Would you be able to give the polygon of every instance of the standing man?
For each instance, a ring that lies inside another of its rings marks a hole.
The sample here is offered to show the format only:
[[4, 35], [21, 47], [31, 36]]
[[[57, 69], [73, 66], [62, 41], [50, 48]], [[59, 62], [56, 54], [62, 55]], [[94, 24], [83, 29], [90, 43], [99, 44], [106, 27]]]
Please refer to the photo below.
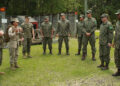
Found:
[[82, 31], [84, 22], [84, 15], [82, 13], [80, 16], [80, 20], [77, 24], [76, 37], [78, 37], [78, 53], [75, 55], [80, 55], [80, 53], [82, 46], [83, 33]]
[[115, 76], [120, 76], [120, 8], [116, 14], [118, 18], [118, 20], [116, 24], [115, 33], [114, 41], [115, 53], [114, 51], [115, 63], [117, 68], [117, 72], [114, 74], [112, 75]]
[[44, 52], [43, 53], [45, 56], [46, 52], [46, 45], [48, 44], [50, 52], [51, 55], [52, 53], [52, 44], [53, 32], [54, 32], [53, 27], [51, 22], [49, 22], [49, 17], [47, 15], [44, 19], [44, 21], [41, 26], [41, 30], [40, 31], [42, 36], [43, 42], [43, 50]]
[[111, 23], [111, 22], [108, 21], [108, 14], [102, 14], [101, 18], [102, 22], [101, 26], [100, 24], [100, 29], [99, 44], [99, 50], [100, 56], [99, 54], [100, 57], [100, 59], [101, 63], [99, 67], [98, 65], [98, 68], [102, 68], [100, 69], [105, 70], [109, 69], [110, 55], [110, 49], [112, 45], [113, 33], [113, 27]]
[[[3, 47], [4, 39], [3, 35], [4, 35], [3, 31], [0, 31], [0, 67], [2, 65], [2, 61], [3, 53]], [[5, 72], [0, 72], [0, 75], [3, 75], [4, 73]]]
[[69, 55], [69, 39], [71, 31], [70, 30], [70, 24], [69, 20], [67, 20], [64, 13], [61, 14], [61, 19], [62, 20], [58, 21], [57, 34], [58, 37], [59, 35], [58, 43], [59, 41], [59, 45], [58, 49], [59, 47], [59, 51], [58, 55], [61, 55], [61, 51], [63, 40], [64, 40], [66, 48], [66, 55]]
[[26, 58], [26, 54], [27, 52], [27, 57], [30, 58], [31, 58], [30, 53], [31, 46], [32, 38], [32, 36], [34, 40], [35, 38], [33, 26], [33, 24], [29, 22], [29, 18], [27, 15], [25, 18], [25, 21], [21, 26], [23, 30], [23, 35], [24, 39], [23, 44], [23, 57]]
[[8, 29], [8, 34], [10, 39], [8, 43], [9, 50], [10, 56], [10, 67], [13, 71], [15, 68], [19, 68], [18, 63], [17, 65], [18, 55], [19, 39], [19, 31], [20, 31], [18, 27], [17, 28], [18, 24], [16, 20], [14, 20], [11, 22], [12, 26]]
[[92, 51], [92, 60], [95, 61], [96, 60], [95, 57], [96, 50], [95, 45], [95, 31], [97, 27], [97, 23], [96, 19], [92, 17], [92, 12], [93, 11], [89, 10], [87, 12], [87, 19], [86, 17], [84, 21], [84, 25], [83, 32], [84, 32], [83, 37], [83, 53], [82, 60], [85, 60], [87, 52], [87, 48], [88, 42], [90, 43]]

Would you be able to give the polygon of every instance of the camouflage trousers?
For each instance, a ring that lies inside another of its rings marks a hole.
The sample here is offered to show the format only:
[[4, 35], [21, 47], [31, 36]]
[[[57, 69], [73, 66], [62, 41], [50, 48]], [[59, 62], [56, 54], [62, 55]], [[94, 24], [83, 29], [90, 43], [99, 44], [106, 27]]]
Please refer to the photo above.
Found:
[[2, 60], [3, 52], [2, 48], [0, 48], [0, 65], [2, 65]]
[[60, 36], [58, 40], [59, 44], [59, 46], [58, 47], [60, 51], [62, 49], [62, 45], [63, 41], [64, 40], [67, 52], [69, 49], [69, 40], [68, 36]]
[[27, 54], [25, 53], [30, 54], [31, 44], [32, 41], [31, 38], [26, 38], [25, 40], [24, 38], [23, 45], [23, 54]]
[[119, 69], [120, 69], [120, 48], [115, 48], [114, 56], [115, 60], [116, 67]]
[[12, 64], [17, 63], [18, 57], [18, 48], [9, 48], [10, 60], [10, 64]]
[[44, 37], [43, 40], [43, 49], [46, 50], [46, 47], [48, 43], [49, 50], [52, 50], [52, 38], [48, 37]]
[[83, 38], [83, 43], [82, 41], [83, 46], [83, 50], [82, 48], [83, 52], [83, 53], [87, 54], [87, 49], [88, 41], [90, 43], [92, 51], [92, 54], [95, 54], [96, 52], [95, 44], [96, 40], [95, 39], [95, 35], [93, 34], [89, 37], [87, 37], [84, 33]]
[[101, 62], [104, 62], [109, 63], [110, 61], [110, 50], [111, 48], [107, 45], [100, 45], [99, 48], [99, 55]]
[[83, 36], [79, 37], [78, 38], [78, 51], [81, 51], [82, 46], [82, 42]]

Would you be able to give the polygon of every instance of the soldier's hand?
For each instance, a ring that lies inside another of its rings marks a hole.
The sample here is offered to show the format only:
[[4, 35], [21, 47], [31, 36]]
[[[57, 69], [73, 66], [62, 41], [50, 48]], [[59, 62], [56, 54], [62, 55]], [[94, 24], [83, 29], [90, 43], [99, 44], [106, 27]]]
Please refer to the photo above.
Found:
[[42, 36], [42, 40], [44, 38], [43, 34]]
[[56, 34], [56, 38], [57, 37], [60, 35]]
[[53, 35], [51, 35], [51, 38], [53, 38]]
[[71, 37], [71, 34], [68, 34], [68, 37]]
[[112, 45], [113, 49], [115, 46], [114, 42]]
[[111, 47], [113, 45], [110, 43], [108, 43], [108, 46]]
[[33, 40], [35, 40], [35, 37], [33, 35]]
[[4, 32], [2, 31], [0, 31], [0, 37], [4, 35]]
[[87, 37], [88, 36], [92, 35], [90, 33], [86, 33]]
[[21, 38], [21, 41], [24, 41], [24, 38]]

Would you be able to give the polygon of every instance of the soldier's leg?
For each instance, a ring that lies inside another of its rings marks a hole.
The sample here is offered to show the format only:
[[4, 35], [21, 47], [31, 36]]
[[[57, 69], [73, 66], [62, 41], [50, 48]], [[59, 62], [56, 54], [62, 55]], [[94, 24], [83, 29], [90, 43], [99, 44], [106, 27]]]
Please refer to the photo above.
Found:
[[27, 51], [27, 39], [24, 39], [23, 44], [23, 49], [22, 51], [23, 53], [24, 58]]
[[14, 64], [15, 52], [15, 48], [11, 48], [9, 49], [10, 57], [10, 68], [13, 69], [14, 69]]
[[43, 39], [43, 54], [46, 54], [46, 51], [47, 39], [45, 36]]
[[80, 55], [81, 48], [82, 44], [82, 37], [78, 37], [78, 53], [74, 55]]
[[114, 55], [115, 62], [117, 70], [117, 72], [111, 76], [120, 76], [120, 48], [115, 48]]
[[63, 41], [63, 37], [59, 37], [58, 41], [59, 43], [59, 47], [58, 45], [59, 51], [58, 55], [62, 54], [61, 53], [61, 50]]
[[92, 52], [92, 60], [95, 61], [96, 60], [95, 57], [96, 50], [95, 45], [96, 40], [95, 39], [95, 35], [93, 35], [91, 36], [89, 41], [91, 46]]
[[32, 42], [31, 38], [28, 38], [27, 41], [27, 54], [29, 58], [31, 58], [30, 54], [31, 48], [31, 42]]
[[104, 67], [104, 61], [103, 57], [104, 59], [103, 55], [104, 51], [104, 46], [100, 45], [99, 48], [99, 56], [101, 63], [99, 66], [96, 67], [100, 68]]
[[69, 38], [68, 37], [64, 37], [64, 40], [66, 48], [66, 55], [69, 55]]
[[14, 60], [15, 68], [19, 68], [18, 63], [18, 48], [19, 48], [18, 46], [15, 50], [15, 56]]
[[0, 48], [0, 65], [2, 65], [2, 57], [3, 53], [2, 48]]
[[82, 50], [83, 53], [82, 60], [85, 60], [87, 52], [88, 39], [88, 36], [87, 38], [84, 34], [82, 43], [83, 45], [83, 50], [82, 48], [83, 52]]
[[50, 52], [51, 55], [52, 53], [52, 38], [48, 38], [48, 44]]

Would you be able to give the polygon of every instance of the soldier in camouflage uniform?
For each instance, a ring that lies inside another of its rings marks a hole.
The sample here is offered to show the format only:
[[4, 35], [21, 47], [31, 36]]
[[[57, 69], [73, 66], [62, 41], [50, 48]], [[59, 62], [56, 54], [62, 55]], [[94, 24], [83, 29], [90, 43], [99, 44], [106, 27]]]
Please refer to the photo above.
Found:
[[35, 39], [34, 32], [33, 24], [29, 22], [29, 19], [26, 15], [25, 20], [25, 21], [21, 26], [23, 30], [23, 35], [24, 39], [23, 44], [23, 57], [26, 58], [26, 54], [27, 52], [27, 57], [30, 58], [31, 58], [30, 53], [31, 46], [32, 38], [32, 36], [34, 40]]
[[108, 21], [108, 14], [104, 14], [106, 13], [102, 14], [101, 18], [102, 22], [101, 26], [100, 24], [100, 29], [99, 44], [99, 50], [100, 56], [99, 54], [101, 63], [98, 67], [98, 68], [102, 68], [100, 69], [105, 70], [109, 69], [110, 55], [110, 49], [112, 45], [113, 33], [113, 27], [111, 23], [111, 22]]
[[80, 20], [77, 24], [76, 37], [78, 37], [78, 53], [75, 55], [80, 55], [80, 53], [82, 46], [83, 33], [82, 31], [84, 22], [84, 15], [81, 14], [80, 16]]
[[[4, 37], [3, 38], [4, 33], [3, 35], [1, 31], [0, 32], [0, 67], [2, 65], [2, 61], [3, 53], [3, 49]], [[2, 74], [4, 74], [4, 72], [0, 72], [0, 76]]]
[[92, 12], [93, 11], [89, 10], [87, 12], [87, 18], [84, 19], [84, 24], [83, 33], [84, 31], [83, 38], [83, 53], [82, 60], [85, 60], [87, 52], [87, 46], [89, 41], [91, 46], [92, 52], [92, 60], [95, 61], [96, 60], [95, 57], [96, 50], [95, 45], [95, 33], [94, 33], [97, 27], [97, 23], [95, 18], [92, 17]]
[[58, 55], [61, 55], [61, 51], [62, 45], [63, 40], [64, 40], [66, 48], [66, 55], [69, 55], [69, 38], [67, 37], [69, 37], [71, 32], [70, 31], [70, 24], [69, 19], [68, 21], [65, 17], [65, 15], [63, 12], [61, 15], [61, 19], [62, 20], [58, 21], [57, 31], [55, 32], [57, 32], [57, 36], [59, 36], [58, 43], [59, 41], [59, 51]]
[[17, 65], [18, 55], [19, 39], [19, 30], [18, 26], [17, 28], [18, 24], [14, 19], [11, 23], [12, 25], [8, 30], [8, 34], [10, 38], [8, 45], [9, 49], [10, 57], [10, 65], [11, 69], [15, 70], [13, 69], [18, 68], [19, 68], [18, 63]]
[[116, 14], [118, 16], [118, 20], [116, 24], [115, 33], [114, 41], [115, 53], [114, 51], [115, 63], [117, 68], [117, 72], [114, 74], [112, 75], [115, 76], [120, 76], [120, 8]]
[[41, 30], [40, 30], [43, 40], [43, 50], [44, 50], [43, 54], [46, 54], [46, 45], [48, 44], [50, 52], [51, 55], [52, 53], [52, 44], [53, 32], [54, 32], [53, 27], [51, 22], [49, 22], [49, 17], [47, 15], [44, 20], [44, 21], [41, 26]]

